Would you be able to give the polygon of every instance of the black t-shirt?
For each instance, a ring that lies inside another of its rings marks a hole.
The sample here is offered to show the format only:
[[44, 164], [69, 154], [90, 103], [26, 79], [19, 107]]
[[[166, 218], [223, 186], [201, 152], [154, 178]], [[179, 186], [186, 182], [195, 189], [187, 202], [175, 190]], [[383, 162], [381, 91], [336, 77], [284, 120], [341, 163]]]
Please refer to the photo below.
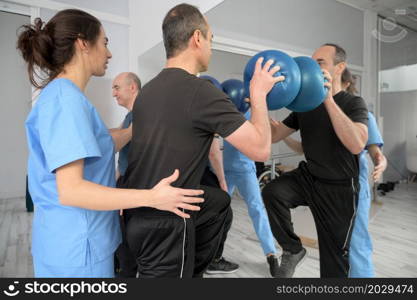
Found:
[[[308, 169], [314, 176], [325, 179], [332, 180], [345, 180], [354, 177], [358, 177], [359, 173], [358, 157], [350, 152], [342, 143], [336, 134], [325, 106], [322, 104], [312, 111], [301, 113], [292, 113], [282, 122], [288, 127], [300, 131], [303, 149], [307, 162]], [[358, 122], [367, 125], [368, 118], [366, 105], [363, 99], [342, 91], [335, 95], [334, 99], [336, 103], [347, 116], [354, 122]]]
[[140, 189], [151, 188], [162, 179], [172, 174], [175, 169], [179, 169], [180, 174], [179, 178], [173, 185], [177, 187], [190, 188], [198, 188], [208, 160], [208, 155], [214, 134], [217, 133], [223, 137], [227, 137], [242, 125], [246, 120], [224, 93], [216, 88], [211, 82], [197, 77], [182, 69], [174, 68], [166, 68], [147, 84], [142, 89], [133, 107], [133, 132], [128, 159], [128, 167], [120, 187]]

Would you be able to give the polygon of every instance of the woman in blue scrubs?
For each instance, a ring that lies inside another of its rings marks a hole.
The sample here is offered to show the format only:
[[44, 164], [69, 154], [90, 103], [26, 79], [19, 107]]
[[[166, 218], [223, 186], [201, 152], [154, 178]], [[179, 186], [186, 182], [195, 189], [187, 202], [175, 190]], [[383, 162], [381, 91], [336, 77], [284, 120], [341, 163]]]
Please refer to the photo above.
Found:
[[[35, 277], [114, 277], [113, 253], [121, 241], [117, 210], [145, 206], [173, 212], [182, 217], [190, 217], [180, 209], [200, 210], [195, 204], [202, 202], [201, 198], [187, 197], [201, 195], [203, 191], [178, 189], [170, 186], [178, 177], [177, 169], [170, 177], [161, 180], [152, 190], [131, 190], [115, 188], [115, 169], [114, 154], [131, 139], [131, 128], [109, 132], [94, 107], [86, 97], [84, 93], [87, 83], [91, 76], [104, 76], [111, 54], [107, 47], [108, 40], [98, 19], [83, 11], [70, 9], [59, 12], [45, 25], [39, 18], [35, 20], [35, 24], [23, 26], [17, 45], [27, 63], [30, 80], [35, 87], [43, 89], [26, 122], [26, 128], [29, 151], [28, 171], [29, 187], [35, 206], [32, 237], [32, 251]], [[34, 74], [34, 70], [41, 70], [46, 76], [39, 84], [39, 76]]]
[[[369, 219], [369, 215], [371, 204], [371, 196], [368, 178], [368, 160], [366, 154], [369, 154], [375, 166], [372, 176], [373, 181], [377, 182], [387, 166], [387, 161], [380, 149], [383, 145], [383, 140], [379, 131], [375, 118], [372, 113], [368, 112], [368, 140], [365, 149], [359, 155], [359, 179], [360, 187], [358, 204], [355, 221], [350, 242], [349, 257], [349, 262], [350, 266], [349, 277], [366, 278], [375, 276], [372, 258], [372, 254], [373, 250], [371, 237], [368, 229]], [[343, 88], [348, 92], [353, 94], [356, 93], [355, 80], [349, 70], [346, 69], [342, 76], [342, 80]]]
[[[271, 276], [275, 278], [278, 266], [278, 261], [276, 255], [277, 251], [274, 243], [274, 239], [262, 198], [260, 189], [256, 173], [255, 163], [227, 142], [224, 140], [223, 160], [225, 176], [229, 195], [232, 196], [236, 187], [248, 206], [248, 212], [261, 245], [270, 269]], [[244, 114], [246, 119], [250, 119], [250, 110]]]
[[369, 213], [371, 205], [371, 196], [368, 178], [368, 160], [366, 155], [368, 152], [375, 165], [375, 169], [372, 175], [374, 181], [377, 181], [386, 167], [386, 159], [380, 150], [383, 145], [383, 141], [378, 129], [376, 121], [372, 113], [368, 112], [368, 141], [365, 149], [359, 154], [359, 179], [360, 187], [358, 204], [354, 226], [350, 243], [349, 260], [350, 268], [349, 277], [357, 277], [361, 278], [368, 277], [375, 277], [372, 259], [372, 253], [373, 251], [371, 238], [368, 229], [369, 217]]

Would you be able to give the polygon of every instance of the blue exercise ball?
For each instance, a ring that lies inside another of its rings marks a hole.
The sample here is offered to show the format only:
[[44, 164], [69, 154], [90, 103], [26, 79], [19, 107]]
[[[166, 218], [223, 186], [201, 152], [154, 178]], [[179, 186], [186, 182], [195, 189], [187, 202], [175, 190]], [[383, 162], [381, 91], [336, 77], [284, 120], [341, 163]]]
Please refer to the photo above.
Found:
[[322, 71], [320, 67], [316, 61], [309, 57], [303, 56], [294, 58], [296, 63], [297, 63], [301, 73], [301, 87], [299, 92], [297, 96], [292, 103], [285, 107], [295, 112], [305, 112], [310, 111], [316, 108], [323, 102], [326, 97], [328, 89], [324, 87], [324, 77]]
[[217, 88], [221, 90], [222, 90], [222, 87], [219, 81], [213, 77], [208, 75], [201, 75], [199, 78], [208, 80]]
[[276, 83], [267, 96], [267, 104], [269, 110], [276, 110], [286, 106], [294, 100], [298, 93], [301, 83], [301, 78], [300, 71], [297, 64], [292, 57], [281, 51], [275, 50], [267, 50], [258, 53], [250, 59], [245, 68], [244, 73], [244, 79], [245, 93], [246, 97], [249, 97], [249, 89], [250, 81], [252, 78], [256, 63], [259, 57], [264, 57], [263, 65], [270, 59], [275, 60], [271, 67], [278, 65], [280, 66], [280, 70], [274, 75], [276, 77], [281, 76], [285, 76], [285, 80], [280, 82]]
[[227, 94], [236, 107], [240, 112], [245, 113], [249, 108], [249, 103], [245, 102], [245, 91], [243, 82], [240, 80], [234, 79], [225, 80], [222, 84], [223, 91]]

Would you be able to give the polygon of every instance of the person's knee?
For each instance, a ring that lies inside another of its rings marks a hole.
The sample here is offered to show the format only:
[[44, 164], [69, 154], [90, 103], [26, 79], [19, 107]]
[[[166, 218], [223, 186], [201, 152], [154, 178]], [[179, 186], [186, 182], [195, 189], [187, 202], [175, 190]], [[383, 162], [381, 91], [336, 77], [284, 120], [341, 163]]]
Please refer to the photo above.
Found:
[[258, 195], [250, 196], [246, 198], [245, 198], [249, 212], [252, 211], [258, 211], [260, 212], [264, 210], [265, 208], [261, 195], [260, 194]]
[[251, 218], [252, 219], [259, 220], [263, 214], [264, 213], [263, 208], [263, 207], [256, 206], [258, 207], [250, 207], [249, 210], [249, 214]]
[[210, 207], [210, 210], [217, 211], [223, 211], [227, 210], [230, 206], [231, 198], [228, 193], [218, 188], [213, 188], [205, 186], [201, 186], [205, 193], [204, 196], [205, 201], [208, 201], [202, 206], [206, 207]]

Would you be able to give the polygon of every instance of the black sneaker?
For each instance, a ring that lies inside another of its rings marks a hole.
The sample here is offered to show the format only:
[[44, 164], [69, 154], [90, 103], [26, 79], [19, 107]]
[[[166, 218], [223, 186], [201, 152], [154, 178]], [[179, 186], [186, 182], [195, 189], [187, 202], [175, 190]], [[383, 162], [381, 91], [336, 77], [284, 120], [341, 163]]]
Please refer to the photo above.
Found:
[[306, 255], [306, 250], [307, 249], [303, 248], [302, 249], [299, 253], [293, 254], [287, 251], [284, 251], [282, 256], [281, 257], [281, 262], [276, 277], [281, 278], [291, 278], [293, 275], [297, 266], [299, 266], [305, 257]]
[[272, 277], [277, 277], [279, 266], [278, 260], [276, 256], [275, 255], [271, 255], [267, 257], [267, 261], [269, 266], [270, 273]]
[[223, 257], [218, 260], [214, 260], [208, 267], [206, 271], [207, 274], [225, 274], [232, 273], [236, 272], [239, 267], [239, 265], [232, 262], [226, 261]]

